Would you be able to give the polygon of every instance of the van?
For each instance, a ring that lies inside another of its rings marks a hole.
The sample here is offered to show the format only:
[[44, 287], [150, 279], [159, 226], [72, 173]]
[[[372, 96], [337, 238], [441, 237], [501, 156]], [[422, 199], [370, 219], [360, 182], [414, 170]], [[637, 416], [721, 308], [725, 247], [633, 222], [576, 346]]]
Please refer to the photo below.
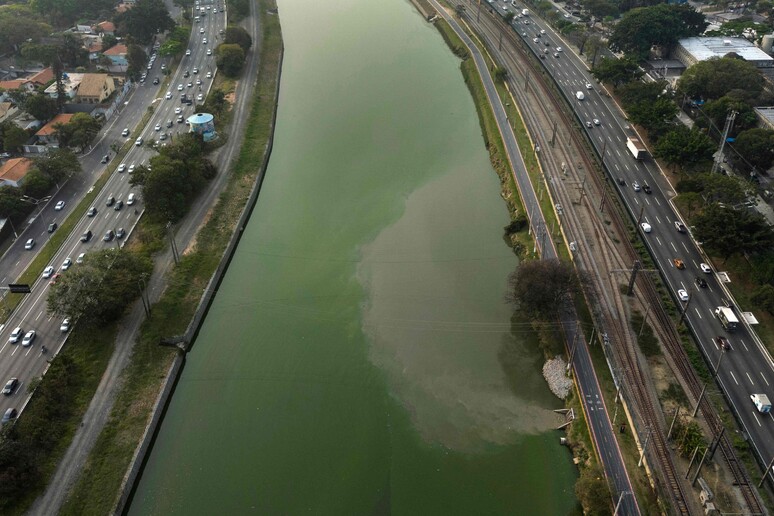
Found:
[[138, 137], [135, 142], [135, 145], [139, 147], [142, 146], [143, 142], [143, 138], [142, 137]]
[[135, 193], [130, 193], [127, 199], [127, 205], [131, 206], [132, 205], [135, 203], [135, 199], [136, 199]]

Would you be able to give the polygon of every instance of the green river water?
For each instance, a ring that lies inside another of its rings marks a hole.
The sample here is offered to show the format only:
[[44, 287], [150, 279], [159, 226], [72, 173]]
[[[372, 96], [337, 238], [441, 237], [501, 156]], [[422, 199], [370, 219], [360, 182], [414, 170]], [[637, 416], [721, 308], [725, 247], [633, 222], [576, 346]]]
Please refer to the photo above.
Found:
[[285, 51], [274, 151], [256, 209], [186, 365], [132, 502], [130, 514], [568, 514], [575, 506], [573, 487], [576, 473], [567, 450], [559, 445], [552, 409], [560, 406], [541, 379], [541, 354], [522, 343], [523, 335], [510, 329], [511, 307], [504, 301], [508, 277], [518, 262], [500, 237], [508, 218], [484, 145], [474, 107], [454, 57], [435, 30], [405, 0], [279, 0]]

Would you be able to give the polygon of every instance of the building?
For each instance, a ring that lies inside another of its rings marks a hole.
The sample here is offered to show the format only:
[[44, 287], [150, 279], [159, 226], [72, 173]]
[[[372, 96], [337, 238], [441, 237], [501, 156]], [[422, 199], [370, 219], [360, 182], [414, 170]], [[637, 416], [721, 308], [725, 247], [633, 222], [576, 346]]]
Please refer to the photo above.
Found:
[[187, 121], [190, 127], [190, 132], [191, 132], [201, 135], [205, 142], [211, 141], [217, 139], [217, 134], [215, 130], [213, 114], [205, 113], [197, 113], [187, 118]]
[[128, 66], [128, 61], [127, 57], [128, 51], [126, 45], [122, 44], [117, 44], [104, 52], [103, 51], [103, 55], [110, 59], [112, 65], [119, 66]]
[[679, 40], [678, 44], [671, 56], [679, 60], [687, 67], [714, 57], [720, 58], [730, 54], [734, 54], [753, 64], [763, 72], [772, 72], [774, 68], [774, 59], [765, 52], [746, 39], [737, 37], [692, 37]]
[[[76, 95], [79, 86], [84, 74], [80, 73], [64, 73], [62, 77], [62, 81], [65, 97], [68, 99], [73, 99]], [[56, 99], [58, 95], [56, 83], [52, 84], [43, 91], [50, 97]]]
[[97, 73], [88, 73], [83, 75], [80, 83], [77, 89], [77, 94], [75, 98], [76, 102], [86, 104], [100, 104], [110, 96], [115, 89], [115, 84], [113, 78], [107, 74]]
[[42, 87], [54, 80], [54, 74], [51, 67], [48, 67], [34, 73], [28, 77], [15, 79], [6, 81], [0, 81], [0, 87], [4, 90], [23, 90], [30, 93], [34, 92], [38, 88]]
[[43, 144], [58, 146], [57, 130], [57, 126], [69, 123], [74, 114], [67, 114], [61, 113], [56, 115], [53, 119], [35, 133], [38, 140], [38, 143]]
[[14, 158], [6, 161], [0, 168], [0, 186], [20, 187], [32, 167], [33, 161], [27, 158]]
[[112, 22], [108, 21], [104, 21], [99, 23], [95, 26], [95, 33], [103, 35], [107, 34], [114, 35], [115, 31], [115, 26]]

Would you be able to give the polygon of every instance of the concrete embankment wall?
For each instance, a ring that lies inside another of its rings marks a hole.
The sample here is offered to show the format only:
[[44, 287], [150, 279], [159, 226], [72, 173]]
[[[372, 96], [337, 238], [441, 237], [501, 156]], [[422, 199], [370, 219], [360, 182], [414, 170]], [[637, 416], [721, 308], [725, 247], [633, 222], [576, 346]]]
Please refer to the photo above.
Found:
[[[270, 136], [264, 151], [259, 171], [246, 204], [240, 217], [234, 232], [223, 254], [221, 259], [206, 288], [195, 313], [186, 331], [184, 339], [186, 352], [189, 350], [198, 333], [202, 323], [209, 309], [243, 233], [245, 227], [255, 207], [272, 150], [281, 75], [284, 47], [280, 51], [279, 70], [275, 84], [274, 111], [270, 125]], [[157, 399], [143, 437], [127, 470], [113, 514], [123, 514], [131, 497], [154, 438], [185, 362], [185, 355], [181, 353], [175, 360], [169, 370], [163, 387]]]
[[436, 11], [428, 3], [421, 0], [409, 0], [427, 21], [432, 17], [436, 15]]

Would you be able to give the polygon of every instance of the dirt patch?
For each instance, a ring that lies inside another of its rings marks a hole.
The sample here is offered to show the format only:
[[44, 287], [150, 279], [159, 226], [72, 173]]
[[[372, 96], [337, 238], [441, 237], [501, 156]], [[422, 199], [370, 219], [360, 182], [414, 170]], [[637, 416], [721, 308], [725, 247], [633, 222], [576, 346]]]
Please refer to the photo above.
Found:
[[224, 99], [229, 103], [229, 110], [231, 110], [235, 102], [236, 98], [235, 92], [231, 92], [224, 95]]

